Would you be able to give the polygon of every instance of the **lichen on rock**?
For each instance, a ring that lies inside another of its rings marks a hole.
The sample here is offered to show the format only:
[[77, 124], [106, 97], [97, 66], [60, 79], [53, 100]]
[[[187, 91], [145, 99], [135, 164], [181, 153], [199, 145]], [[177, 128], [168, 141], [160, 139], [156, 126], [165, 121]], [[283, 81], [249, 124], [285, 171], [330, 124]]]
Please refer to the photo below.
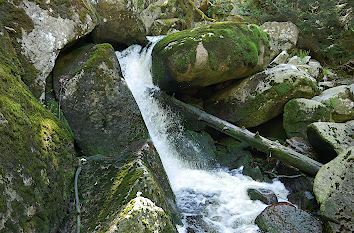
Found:
[[354, 147], [352, 146], [341, 153], [333, 160], [322, 167], [317, 174], [314, 183], [314, 188], [313, 188], [316, 198], [319, 203], [322, 216], [329, 222], [328, 226], [330, 232], [340, 233], [341, 232], [354, 232], [354, 203], [353, 199], [354, 181], [353, 171], [354, 161]]
[[11, 36], [15, 45], [15, 48], [24, 67], [26, 73], [22, 75], [24, 82], [29, 86], [31, 91], [43, 103], [45, 91], [45, 80], [54, 67], [56, 57], [58, 56], [60, 50], [68, 44], [92, 31], [96, 23], [96, 17], [91, 8], [90, 3], [85, 0], [65, 0], [62, 4], [55, 1], [34, 1], [22, 0], [20, 1], [6, 1], [1, 7], [6, 13], [0, 15], [0, 22], [12, 29]]

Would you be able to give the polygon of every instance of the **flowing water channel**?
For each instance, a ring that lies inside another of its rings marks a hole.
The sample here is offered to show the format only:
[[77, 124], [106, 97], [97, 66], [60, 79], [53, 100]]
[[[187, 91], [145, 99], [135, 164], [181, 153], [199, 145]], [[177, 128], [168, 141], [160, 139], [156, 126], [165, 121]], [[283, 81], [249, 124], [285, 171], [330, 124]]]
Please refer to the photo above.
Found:
[[283, 184], [277, 180], [272, 183], [261, 183], [253, 180], [249, 177], [242, 175], [242, 168], [229, 171], [223, 168], [207, 169], [198, 169], [183, 159], [176, 148], [176, 141], [193, 149], [198, 153], [200, 149], [185, 137], [183, 127], [178, 116], [168, 109], [151, 96], [149, 90], [158, 88], [152, 84], [151, 67], [151, 54], [154, 44], [163, 37], [149, 37], [150, 45], [144, 48], [138, 45], [134, 45], [121, 52], [116, 53], [121, 66], [123, 75], [140, 109], [152, 140], [160, 156], [176, 197], [177, 204], [182, 214], [184, 226], [177, 226], [179, 232], [194, 232], [198, 233], [207, 232], [229, 233], [234, 232], [257, 232], [258, 228], [254, 223], [255, 217], [267, 206], [261, 202], [250, 200], [247, 194], [247, 188], [264, 188], [272, 190], [277, 196], [280, 201], [285, 201], [288, 193]]

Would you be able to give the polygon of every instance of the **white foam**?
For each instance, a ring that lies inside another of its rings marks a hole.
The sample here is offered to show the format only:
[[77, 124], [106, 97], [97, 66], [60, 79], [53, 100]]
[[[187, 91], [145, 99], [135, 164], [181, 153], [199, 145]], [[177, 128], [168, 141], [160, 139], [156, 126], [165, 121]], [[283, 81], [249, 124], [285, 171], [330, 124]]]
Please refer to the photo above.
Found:
[[[162, 107], [158, 101], [151, 97], [147, 89], [152, 88], [159, 89], [152, 84], [151, 69], [151, 54], [153, 46], [151, 46], [147, 49], [137, 45], [134, 45], [121, 52], [116, 53], [121, 66], [123, 75], [139, 106], [153, 142], [158, 151], [176, 197], [178, 206], [181, 210], [183, 218], [184, 226], [178, 226], [179, 232], [187, 232], [188, 227], [193, 228], [195, 232], [221, 232], [225, 233], [238, 232], [257, 232], [258, 227], [254, 223], [255, 217], [267, 206], [259, 201], [251, 201], [247, 194], [247, 189], [252, 187], [265, 188], [272, 190], [277, 196], [280, 201], [286, 201], [287, 191], [281, 182], [275, 180], [272, 184], [256, 182], [249, 177], [241, 175], [241, 170], [234, 170], [230, 172], [226, 170], [216, 170], [208, 171], [189, 168], [188, 163], [183, 162], [174, 145], [174, 140], [187, 140], [183, 135], [183, 128], [180, 123], [178, 117], [171, 111]], [[152, 37], [148, 39], [155, 43], [163, 37]], [[193, 143], [185, 141], [184, 143]], [[194, 147], [198, 150], [197, 146]]]

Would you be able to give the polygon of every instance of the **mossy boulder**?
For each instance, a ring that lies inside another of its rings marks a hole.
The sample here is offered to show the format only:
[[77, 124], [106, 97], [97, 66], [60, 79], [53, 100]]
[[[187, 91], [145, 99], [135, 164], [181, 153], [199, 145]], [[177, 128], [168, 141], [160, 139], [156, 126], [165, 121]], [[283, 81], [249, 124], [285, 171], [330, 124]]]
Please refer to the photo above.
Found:
[[172, 34], [159, 41], [155, 46], [152, 53], [152, 70], [154, 83], [164, 90], [175, 90], [193, 87], [203, 87], [229, 80], [242, 78], [251, 75], [264, 69], [269, 63], [269, 46], [268, 35], [256, 26], [252, 25], [229, 22], [221, 22], [208, 25], [198, 28], [183, 31]]
[[284, 105], [290, 100], [296, 98], [312, 98], [318, 90], [315, 80], [305, 72], [292, 65], [282, 64], [259, 73], [219, 91], [212, 96], [206, 101], [204, 106], [207, 112], [223, 119], [245, 127], [254, 127], [264, 123], [282, 113]]
[[354, 120], [354, 84], [350, 85], [343, 85], [335, 87], [328, 89], [321, 93], [321, 95], [315, 97], [312, 99], [322, 103], [328, 107], [331, 111], [333, 120], [336, 122], [345, 122], [350, 120]]
[[148, 138], [148, 133], [138, 107], [130, 91], [122, 77], [118, 60], [112, 46], [108, 44], [101, 44], [97, 45], [89, 44], [72, 51], [64, 55], [59, 58], [53, 72], [54, 80], [54, 89], [59, 103], [62, 107], [64, 114], [70, 125], [74, 133], [76, 141], [81, 151], [86, 155], [94, 155], [98, 154], [111, 155], [122, 150], [132, 142], [141, 139]]
[[283, 125], [288, 137], [290, 138], [294, 137], [298, 137], [307, 138], [306, 130], [308, 125], [314, 122], [323, 121], [321, 122], [331, 121], [331, 113], [329, 109], [324, 105], [319, 102], [312, 100], [301, 98], [295, 99], [289, 101], [284, 107], [283, 121]]
[[261, 214], [257, 216], [255, 222], [262, 231], [273, 233], [282, 232], [307, 233], [322, 233], [322, 223], [316, 218], [310, 214], [300, 209], [298, 209], [294, 206], [288, 203], [282, 202], [283, 203], [274, 204], [270, 206], [263, 210]]
[[150, 199], [138, 196], [129, 202], [124, 209], [120, 215], [116, 225], [111, 228], [110, 232], [114, 233], [127, 232], [144, 232], [148, 233], [163, 232], [170, 233], [177, 232], [174, 226], [171, 221], [166, 214], [163, 209], [155, 205]]
[[318, 153], [320, 159], [324, 162], [328, 162], [344, 151], [349, 147], [354, 145], [354, 120], [346, 123], [320, 122], [313, 123], [309, 125], [307, 130], [307, 134], [309, 141], [314, 148]]
[[24, 70], [21, 74], [23, 81], [27, 84], [34, 95], [38, 99], [42, 102], [44, 101], [46, 79], [54, 67], [55, 61], [59, 53], [65, 46], [86, 35], [93, 30], [97, 22], [96, 17], [88, 0], [73, 0], [51, 1], [40, 0], [36, 1], [20, 0], [11, 1], [9, 0], [2, 0], [0, 7], [0, 22], [6, 26]]
[[75, 154], [73, 138], [60, 121], [40, 104], [21, 80], [20, 74], [22, 70], [21, 64], [12, 45], [12, 40], [8, 35], [6, 30], [0, 23], [0, 146], [0, 233], [17, 232], [56, 232], [68, 210], [69, 204], [72, 197], [74, 170], [75, 164], [74, 160]]
[[[87, 164], [85, 164], [79, 177], [79, 190], [82, 209], [82, 232], [107, 232], [111, 229], [115, 230], [109, 232], [133, 232], [137, 229], [141, 229], [145, 226], [144, 230], [135, 232], [152, 232], [149, 227], [160, 230], [156, 232], [177, 232], [174, 225], [180, 223], [179, 214], [176, 206], [175, 197], [170, 187], [169, 182], [158, 154], [151, 142], [143, 140], [131, 144], [131, 146], [111, 159], [103, 158], [99, 160], [92, 160], [87, 157]], [[154, 224], [154, 219], [160, 221], [159, 227]], [[144, 197], [142, 205], [135, 202]], [[147, 210], [148, 206], [155, 209]], [[142, 197], [136, 199], [137, 195]], [[145, 210], [147, 214], [143, 215]]]
[[353, 165], [354, 167], [354, 148], [352, 143], [352, 146], [338, 155], [335, 159], [323, 166], [316, 175], [313, 188], [316, 198], [319, 203], [322, 216], [329, 221], [329, 231], [337, 233], [342, 232], [354, 232], [354, 204], [353, 200], [354, 180]]

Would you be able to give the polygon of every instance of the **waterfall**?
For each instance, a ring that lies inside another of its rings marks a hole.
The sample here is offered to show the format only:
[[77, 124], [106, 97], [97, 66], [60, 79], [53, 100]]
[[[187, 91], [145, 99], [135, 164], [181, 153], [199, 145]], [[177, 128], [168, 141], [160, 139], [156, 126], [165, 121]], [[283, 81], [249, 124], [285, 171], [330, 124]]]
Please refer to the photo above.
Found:
[[177, 204], [182, 214], [184, 226], [177, 226], [180, 233], [187, 232], [188, 228], [198, 233], [207, 232], [219, 232], [223, 233], [240, 232], [257, 232], [258, 228], [254, 223], [256, 216], [267, 206], [259, 201], [251, 201], [247, 194], [247, 188], [264, 188], [272, 190], [277, 196], [280, 201], [287, 201], [288, 192], [280, 181], [273, 181], [273, 183], [262, 183], [253, 180], [249, 177], [242, 175], [242, 168], [230, 171], [226, 169], [218, 168], [205, 170], [197, 169], [192, 166], [180, 156], [175, 146], [177, 140], [183, 140], [183, 144], [191, 146], [198, 152], [198, 145], [195, 145], [184, 136], [184, 130], [177, 115], [165, 107], [150, 95], [149, 89], [159, 89], [152, 84], [151, 67], [151, 54], [153, 47], [162, 37], [149, 37], [151, 44], [146, 49], [138, 45], [134, 45], [121, 52], [116, 52], [120, 63], [123, 75], [139, 107], [151, 138], [160, 156], [176, 197]]

